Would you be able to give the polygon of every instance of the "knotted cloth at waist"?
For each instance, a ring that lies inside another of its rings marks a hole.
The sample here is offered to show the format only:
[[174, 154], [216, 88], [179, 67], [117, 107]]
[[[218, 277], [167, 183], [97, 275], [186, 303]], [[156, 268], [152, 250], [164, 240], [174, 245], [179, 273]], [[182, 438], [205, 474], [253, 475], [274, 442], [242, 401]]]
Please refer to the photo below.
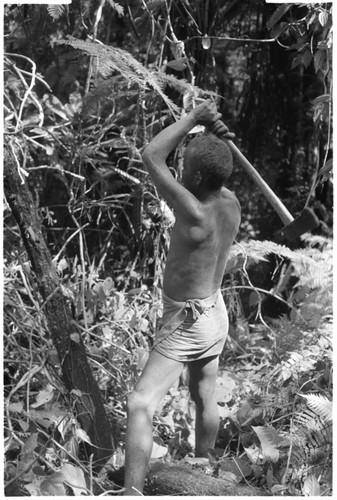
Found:
[[202, 315], [207, 313], [210, 309], [215, 307], [221, 293], [220, 288], [208, 297], [203, 299], [188, 299], [185, 301], [177, 301], [169, 297], [163, 292], [163, 316], [161, 322], [161, 326], [156, 336], [153, 347], [155, 347], [181, 326], [185, 321], [189, 311], [191, 311], [194, 322]]

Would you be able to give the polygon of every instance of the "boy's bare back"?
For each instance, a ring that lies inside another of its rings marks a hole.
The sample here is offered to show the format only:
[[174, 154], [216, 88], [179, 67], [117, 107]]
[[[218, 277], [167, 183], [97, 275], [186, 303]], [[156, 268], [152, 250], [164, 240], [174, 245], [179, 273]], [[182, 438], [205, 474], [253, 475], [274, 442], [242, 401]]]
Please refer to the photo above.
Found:
[[178, 215], [172, 232], [170, 248], [168, 253], [163, 286], [165, 294], [178, 301], [183, 301], [193, 298], [206, 298], [218, 289], [221, 284], [230, 248], [237, 233], [240, 222], [240, 206], [236, 196], [223, 186], [220, 195], [209, 198], [205, 202], [199, 201], [200, 219], [196, 221], [189, 221]]

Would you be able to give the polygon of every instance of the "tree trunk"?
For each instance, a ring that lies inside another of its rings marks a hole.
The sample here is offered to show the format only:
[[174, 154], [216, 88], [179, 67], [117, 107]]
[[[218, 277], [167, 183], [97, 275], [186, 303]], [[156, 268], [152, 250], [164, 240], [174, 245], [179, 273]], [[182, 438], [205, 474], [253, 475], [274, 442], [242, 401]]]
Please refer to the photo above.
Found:
[[271, 496], [266, 491], [247, 484], [235, 484], [226, 480], [210, 476], [205, 473], [194, 469], [187, 464], [167, 463], [156, 462], [152, 466], [148, 476], [148, 483], [146, 495], [151, 496], [167, 495], [174, 496]]
[[95, 468], [100, 468], [111, 456], [114, 450], [113, 437], [98, 386], [93, 377], [86, 355], [82, 340], [60, 287], [60, 281], [42, 233], [40, 219], [30, 191], [27, 184], [23, 183], [18, 172], [18, 168], [10, 150], [5, 143], [4, 152], [4, 190], [6, 198], [19, 227], [26, 250], [30, 259], [40, 293], [44, 302], [42, 306], [49, 328], [49, 332], [58, 354], [65, 386], [73, 400], [78, 420], [94, 446], [89, 448], [88, 452], [93, 454], [93, 461]]

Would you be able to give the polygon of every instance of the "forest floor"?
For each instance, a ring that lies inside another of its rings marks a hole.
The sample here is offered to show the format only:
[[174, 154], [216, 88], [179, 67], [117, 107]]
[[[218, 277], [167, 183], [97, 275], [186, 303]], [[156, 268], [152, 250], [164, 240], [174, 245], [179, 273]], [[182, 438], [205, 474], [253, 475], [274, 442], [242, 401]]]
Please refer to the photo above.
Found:
[[[217, 396], [220, 424], [216, 446], [205, 460], [193, 455], [195, 409], [188, 392], [188, 375], [185, 371], [163, 400], [154, 417], [154, 439], [152, 466], [147, 486], [151, 494], [180, 494], [176, 489], [188, 487], [190, 496], [196, 494], [193, 484], [201, 492], [200, 473], [205, 476], [204, 487], [215, 495], [214, 484], [209, 485], [209, 478], [219, 480], [216, 487], [225, 488], [233, 494], [248, 487], [252, 493], [258, 489], [260, 495], [332, 495], [332, 274], [331, 245], [326, 241], [324, 249], [287, 253], [291, 257], [298, 280], [288, 299], [289, 311], [274, 319], [252, 314], [249, 320], [242, 316], [231, 322], [228, 339], [220, 361], [217, 383]], [[116, 449], [111, 459], [99, 473], [95, 472], [85, 452], [91, 441], [78, 422], [62, 383], [56, 351], [47, 333], [45, 318], [31, 300], [34, 295], [34, 287], [23, 274], [20, 264], [12, 262], [5, 271], [5, 337], [4, 344], [5, 384], [5, 476], [6, 496], [106, 494], [110, 490], [122, 495], [127, 396], [134, 386], [146, 362], [151, 339], [149, 335], [160, 313], [161, 301], [145, 285], [127, 292], [117, 291], [111, 285], [111, 279], [100, 280], [92, 268], [86, 280], [90, 285], [86, 292], [87, 316], [78, 319], [91, 368], [102, 392], [114, 439]], [[82, 283], [77, 270], [62, 285], [79, 312], [83, 303], [81, 295]], [[257, 289], [250, 284], [249, 304], [256, 310]], [[175, 467], [179, 467], [182, 479], [172, 491]]]

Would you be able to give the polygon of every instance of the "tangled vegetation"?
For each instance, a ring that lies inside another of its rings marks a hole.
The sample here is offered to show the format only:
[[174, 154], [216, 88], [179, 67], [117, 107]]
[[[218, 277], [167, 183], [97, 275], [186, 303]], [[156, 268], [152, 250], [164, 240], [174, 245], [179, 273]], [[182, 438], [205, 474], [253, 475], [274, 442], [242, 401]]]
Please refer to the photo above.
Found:
[[[332, 495], [332, 217], [329, 202], [331, 166], [331, 15], [329, 3], [298, 8], [286, 5], [266, 11], [262, 1], [246, 10], [239, 2], [217, 1], [215, 11], [208, 5], [208, 24], [200, 33], [192, 30], [205, 19], [205, 2], [156, 1], [92, 2], [79, 1], [70, 6], [7, 6], [5, 14], [6, 42], [4, 70], [5, 150], [18, 172], [22, 185], [30, 188], [42, 225], [44, 237], [58, 276], [58, 286], [71, 313], [74, 343], [80, 337], [92, 372], [100, 390], [113, 435], [115, 452], [99, 471], [93, 460], [91, 439], [81, 425], [74, 401], [82, 396], [75, 388], [69, 393], [65, 386], [58, 352], [50, 335], [45, 300], [6, 194], [4, 214], [4, 285], [5, 495], [94, 495], [121, 494], [126, 418], [126, 399], [146, 362], [161, 309], [162, 274], [174, 216], [152, 186], [140, 160], [143, 146], [162, 128], [188, 110], [198, 98], [214, 97], [248, 144], [244, 147], [252, 160], [258, 159], [269, 183], [284, 197], [294, 214], [309, 203], [322, 220], [318, 229], [286, 246], [271, 228], [281, 226], [259, 195], [247, 188], [247, 179], [235, 172], [232, 183], [243, 207], [243, 223], [238, 240], [232, 249], [221, 288], [230, 316], [230, 332], [220, 363], [217, 390], [221, 422], [217, 444], [206, 461], [193, 457], [194, 410], [184, 375], [168, 393], [155, 415], [153, 460], [186, 463], [233, 485], [242, 483], [262, 489], [270, 495], [317, 496]], [[261, 41], [261, 52], [248, 41], [237, 46], [234, 38], [247, 39], [246, 30], [253, 39], [271, 39], [289, 58], [288, 68], [301, 98], [289, 97], [287, 110], [296, 109], [296, 125], [283, 114], [285, 98], [278, 95], [277, 82], [290, 93], [282, 71], [274, 67], [276, 47]], [[277, 110], [270, 124], [269, 102], [261, 102], [266, 83], [265, 53], [274, 72], [268, 75]], [[220, 53], [213, 40], [229, 44], [226, 55], [227, 73], [223, 75]], [[170, 160], [174, 174], [178, 176], [183, 145]], [[42, 24], [47, 27], [41, 39], [37, 35]], [[48, 53], [57, 54], [52, 62], [46, 63]], [[253, 118], [253, 99], [260, 104]], [[213, 58], [209, 58], [210, 39], [214, 46]], [[25, 53], [24, 44], [28, 31], [30, 43]], [[310, 137], [314, 146], [304, 148]], [[147, 33], [147, 43], [138, 41]], [[219, 96], [227, 98], [227, 108]]]

